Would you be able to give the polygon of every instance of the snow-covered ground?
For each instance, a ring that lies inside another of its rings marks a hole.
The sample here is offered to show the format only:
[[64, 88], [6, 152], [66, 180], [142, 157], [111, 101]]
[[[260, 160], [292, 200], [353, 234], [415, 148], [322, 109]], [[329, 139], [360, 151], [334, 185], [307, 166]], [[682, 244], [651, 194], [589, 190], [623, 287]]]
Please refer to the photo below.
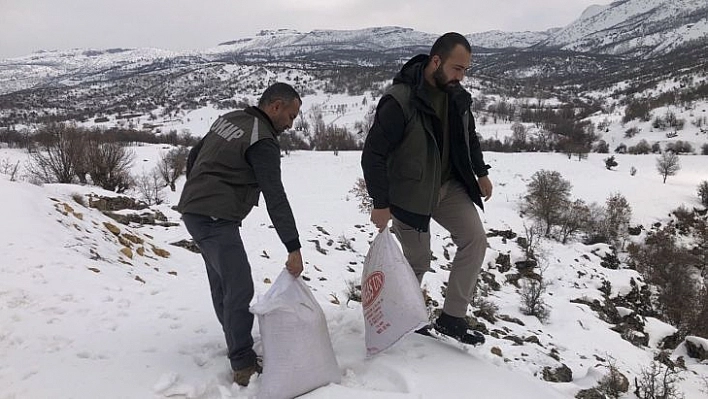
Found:
[[[73, 185], [35, 186], [0, 175], [0, 217], [4, 224], [0, 234], [0, 399], [49, 398], [243, 398], [257, 395], [260, 380], [243, 389], [231, 383], [223, 335], [212, 309], [202, 257], [170, 243], [190, 238], [183, 226], [125, 226], [75, 201], [80, 195], [86, 202], [88, 194], [115, 195], [96, 188]], [[551, 310], [547, 324], [519, 312], [519, 295], [495, 265], [496, 255], [510, 253], [513, 261], [521, 259], [521, 251], [514, 241], [491, 237], [484, 267], [502, 286], [485, 298], [498, 306], [498, 312], [520, 320], [524, 325], [499, 320], [487, 328], [500, 332], [501, 339], [488, 335], [486, 345], [467, 351], [412, 334], [385, 352], [370, 359], [365, 358], [363, 314], [359, 303], [347, 301], [347, 283], [360, 280], [363, 259], [375, 232], [350, 190], [361, 173], [358, 152], [295, 152], [283, 158], [283, 179], [298, 223], [306, 266], [303, 275], [324, 311], [342, 377], [342, 384], [323, 387], [303, 397], [313, 398], [572, 398], [578, 390], [594, 386], [607, 371], [602, 359], [615, 358], [617, 368], [631, 379], [652, 361], [658, 341], [675, 329], [657, 320], [647, 320], [651, 348], [641, 350], [625, 341], [586, 306], [568, 301], [577, 298], [602, 298], [599, 289], [604, 278], [612, 283], [613, 294], [626, 293], [635, 271], [602, 269], [598, 255], [608, 250], [606, 245], [542, 243], [548, 264], [544, 276], [551, 284], [545, 299]], [[621, 192], [633, 208], [633, 223], [647, 226], [680, 205], [698, 206], [697, 185], [708, 178], [708, 156], [681, 156], [682, 170], [663, 184], [655, 169], [655, 155], [639, 156], [619, 155], [616, 171], [605, 170], [602, 154], [591, 154], [586, 161], [569, 160], [561, 154], [486, 154], [496, 191], [482, 216], [487, 229], [523, 231], [524, 221], [518, 215], [517, 202], [532, 174], [540, 169], [557, 170], [573, 184], [572, 197], [602, 204], [610, 193]], [[283, 267], [286, 253], [261, 205], [244, 222], [242, 234], [251, 261], [257, 296], [264, 294]], [[442, 301], [440, 287], [447, 277], [445, 251], [455, 254], [448, 233], [433, 224], [434, 273], [427, 273], [424, 283], [435, 300]], [[686, 357], [687, 371], [682, 374], [681, 389], [689, 399], [705, 397], [708, 365]], [[135, 174], [151, 168], [164, 148], [160, 146], [136, 146]], [[565, 363], [573, 372], [572, 383], [551, 383], [541, 380], [543, 367], [557, 368]], [[144, 241], [133, 245], [132, 259], [120, 252], [123, 246], [105, 222]], [[167, 203], [154, 207], [176, 223], [180, 215], [171, 209], [180, 196], [181, 180], [175, 193], [167, 192]], [[26, 160], [22, 150], [0, 149], [0, 161]], [[519, 346], [503, 336], [538, 339]], [[256, 350], [262, 352], [256, 324]], [[686, 355], [681, 345], [672, 356]], [[634, 177], [628, 173], [631, 165], [639, 171]], [[316, 240], [327, 254], [316, 251]], [[560, 362], [548, 355], [557, 351]], [[346, 242], [352, 249], [337, 249]]]

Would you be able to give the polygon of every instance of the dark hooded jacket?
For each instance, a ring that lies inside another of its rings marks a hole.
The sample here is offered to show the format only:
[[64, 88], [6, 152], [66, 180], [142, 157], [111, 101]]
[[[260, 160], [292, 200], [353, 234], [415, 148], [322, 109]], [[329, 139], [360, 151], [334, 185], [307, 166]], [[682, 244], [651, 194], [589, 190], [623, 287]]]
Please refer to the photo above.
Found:
[[[394, 78], [392, 86], [388, 89], [379, 102], [374, 122], [366, 139], [362, 155], [362, 167], [368, 191], [375, 208], [390, 208], [393, 215], [404, 223], [418, 230], [427, 231], [432, 212], [438, 201], [441, 182], [441, 161], [443, 126], [428, 97], [423, 76], [423, 71], [429, 59], [428, 55], [418, 55], [407, 62]], [[483, 209], [477, 178], [488, 175], [489, 166], [485, 164], [475, 128], [474, 119], [470, 111], [471, 95], [460, 86], [448, 93], [449, 150], [453, 177], [463, 184], [472, 201]]]

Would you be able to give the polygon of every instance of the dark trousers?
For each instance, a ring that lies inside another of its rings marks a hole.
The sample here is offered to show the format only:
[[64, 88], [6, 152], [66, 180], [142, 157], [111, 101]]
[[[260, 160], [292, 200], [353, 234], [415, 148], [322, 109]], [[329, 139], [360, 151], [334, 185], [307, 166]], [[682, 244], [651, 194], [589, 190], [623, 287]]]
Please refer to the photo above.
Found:
[[185, 213], [182, 218], [188, 231], [199, 247], [206, 266], [213, 304], [217, 317], [223, 328], [232, 369], [236, 370], [255, 364], [256, 355], [253, 349], [253, 339], [251, 334], [254, 316], [249, 310], [249, 305], [254, 293], [254, 289], [250, 267], [239, 231], [241, 223], [220, 219], [215, 219], [207, 216]]

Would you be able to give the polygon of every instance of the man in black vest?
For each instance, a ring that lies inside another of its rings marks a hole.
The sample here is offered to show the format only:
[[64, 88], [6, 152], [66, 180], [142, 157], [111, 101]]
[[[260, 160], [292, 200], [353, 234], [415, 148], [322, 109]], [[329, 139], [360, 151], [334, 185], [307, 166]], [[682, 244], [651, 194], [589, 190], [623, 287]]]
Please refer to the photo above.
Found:
[[[429, 224], [431, 218], [449, 231], [457, 249], [450, 271], [445, 301], [441, 314], [432, 325], [437, 331], [466, 343], [477, 344], [484, 342], [483, 335], [470, 330], [465, 318], [483, 261], [487, 245], [486, 235], [475, 204], [483, 209], [482, 197], [488, 200], [492, 193], [492, 184], [488, 176], [489, 166], [485, 164], [470, 109], [471, 95], [459, 85], [471, 63], [471, 46], [464, 36], [451, 31], [437, 39], [428, 55], [415, 56], [404, 65], [378, 104], [374, 122], [367, 137], [362, 154], [362, 167], [368, 191], [373, 201], [372, 222], [382, 231], [393, 218], [393, 230], [401, 242], [404, 253], [419, 281], [429, 269], [431, 260]], [[429, 334], [429, 329], [421, 329], [420, 333]]]
[[219, 117], [199, 144], [190, 151], [187, 172], [187, 178], [178, 207], [188, 231], [200, 248], [206, 267], [214, 307], [225, 334], [231, 366], [234, 371], [234, 381], [240, 385], [248, 385], [251, 376], [262, 371], [253, 348], [252, 327], [254, 318], [248, 309], [254, 290], [250, 267], [240, 234], [241, 222], [256, 205], [262, 191], [270, 218], [288, 253], [286, 267], [292, 275], [299, 276], [303, 269], [298, 230], [281, 180], [280, 151], [277, 135], [290, 127], [297, 116], [302, 102], [297, 92], [286, 83], [275, 83], [264, 91], [257, 106], [231, 112]]

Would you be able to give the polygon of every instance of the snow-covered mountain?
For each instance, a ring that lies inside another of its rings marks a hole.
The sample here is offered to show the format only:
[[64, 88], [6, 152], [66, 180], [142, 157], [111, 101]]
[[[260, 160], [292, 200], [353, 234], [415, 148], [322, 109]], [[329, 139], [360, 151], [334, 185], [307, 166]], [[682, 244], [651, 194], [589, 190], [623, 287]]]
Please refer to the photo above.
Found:
[[[253, 37], [230, 41], [202, 50], [178, 52], [147, 48], [133, 49], [76, 49], [65, 51], [46, 51], [0, 61], [0, 128], [52, 121], [81, 121], [106, 115], [169, 113], [177, 109], [193, 109], [215, 102], [217, 108], [227, 108], [262, 89], [262, 85], [273, 79], [285, 79], [306, 95], [320, 91], [361, 95], [366, 92], [377, 92], [409, 56], [426, 51], [438, 35], [401, 27], [388, 26], [353, 30], [316, 30], [304, 33], [286, 29], [262, 31]], [[466, 35], [474, 46], [473, 83], [480, 92], [505, 96], [577, 96], [584, 90], [598, 91], [634, 80], [638, 87], [672, 79], [693, 80], [707, 62], [708, 4], [705, 0], [628, 0], [604, 6], [592, 6], [566, 27], [537, 32], [509, 32], [491, 31]]]
[[522, 32], [507, 32], [496, 30], [488, 31], [480, 33], [475, 33], [467, 36], [473, 46], [495, 49], [508, 48], [526, 48], [548, 39], [558, 28], [553, 28], [546, 31], [540, 32], [532, 32], [528, 31]]
[[555, 47], [574, 51], [637, 56], [652, 56], [664, 54], [693, 41], [703, 41], [703, 47], [708, 41], [708, 2], [704, 0], [621, 0], [606, 6], [591, 6], [578, 19], [554, 34], [547, 40], [539, 44], [545, 47]]

